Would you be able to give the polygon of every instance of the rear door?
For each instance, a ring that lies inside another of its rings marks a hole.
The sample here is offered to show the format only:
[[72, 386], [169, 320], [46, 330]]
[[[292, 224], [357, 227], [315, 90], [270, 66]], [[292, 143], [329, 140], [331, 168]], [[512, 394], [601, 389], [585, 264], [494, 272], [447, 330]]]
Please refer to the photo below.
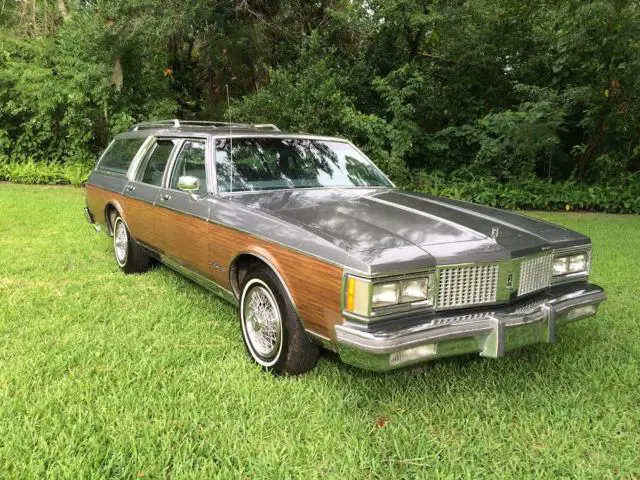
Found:
[[126, 221], [130, 231], [137, 241], [155, 250], [159, 250], [160, 244], [156, 230], [157, 210], [154, 206], [161, 191], [167, 169], [176, 147], [180, 143], [179, 139], [165, 138], [154, 138], [142, 159], [133, 179], [126, 183], [123, 194], [128, 198], [126, 210]]
[[[160, 243], [160, 247], [168, 259], [208, 277], [211, 275], [208, 258], [208, 249], [207, 222], [210, 205], [207, 197], [209, 193], [207, 180], [211, 178], [211, 163], [206, 160], [210, 156], [208, 142], [205, 138], [185, 138], [178, 144], [170, 173], [165, 180], [165, 187], [161, 190], [157, 199], [158, 220], [156, 226]], [[181, 176], [197, 177], [200, 181], [200, 189], [195, 195], [178, 190], [178, 181]]]

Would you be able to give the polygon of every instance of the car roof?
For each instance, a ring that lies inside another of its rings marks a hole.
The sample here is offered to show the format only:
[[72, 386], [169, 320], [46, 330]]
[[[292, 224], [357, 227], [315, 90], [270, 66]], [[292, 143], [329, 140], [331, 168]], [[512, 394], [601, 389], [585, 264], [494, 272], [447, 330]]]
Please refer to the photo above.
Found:
[[204, 135], [215, 137], [246, 137], [299, 138], [334, 141], [347, 142], [344, 138], [303, 133], [286, 132], [280, 131], [274, 124], [253, 124], [218, 122], [186, 121], [175, 119], [152, 122], [146, 122], [134, 125], [126, 132], [119, 134], [118, 138], [129, 138], [155, 136], [200, 136]]

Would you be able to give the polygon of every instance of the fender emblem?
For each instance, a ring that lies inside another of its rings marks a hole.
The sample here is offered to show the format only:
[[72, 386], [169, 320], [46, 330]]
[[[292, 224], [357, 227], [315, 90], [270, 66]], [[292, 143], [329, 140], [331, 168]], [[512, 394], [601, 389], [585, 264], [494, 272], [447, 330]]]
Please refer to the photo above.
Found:
[[224, 272], [226, 269], [220, 264], [216, 262], [211, 262], [211, 267], [219, 271]]

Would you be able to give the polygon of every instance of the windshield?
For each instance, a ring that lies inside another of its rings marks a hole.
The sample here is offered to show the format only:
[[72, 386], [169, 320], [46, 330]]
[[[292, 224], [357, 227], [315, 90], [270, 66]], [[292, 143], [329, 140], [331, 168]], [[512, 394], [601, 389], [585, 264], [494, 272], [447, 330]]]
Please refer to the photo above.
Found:
[[298, 188], [372, 186], [392, 187], [390, 183], [378, 169], [365, 157], [349, 144], [344, 142], [291, 138], [233, 138], [233, 167], [230, 160], [230, 139], [221, 139], [217, 141], [216, 167], [219, 192], [268, 190]]

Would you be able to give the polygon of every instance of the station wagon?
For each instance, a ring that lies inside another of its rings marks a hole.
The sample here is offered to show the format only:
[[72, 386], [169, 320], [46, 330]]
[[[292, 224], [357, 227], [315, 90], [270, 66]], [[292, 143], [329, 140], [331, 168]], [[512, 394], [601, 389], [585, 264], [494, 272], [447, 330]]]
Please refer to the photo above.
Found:
[[114, 258], [124, 273], [143, 273], [153, 260], [165, 264], [239, 307], [239, 328], [250, 359], [275, 374], [298, 374], [313, 368], [322, 348], [334, 350], [344, 362], [366, 369], [383, 371], [449, 356], [472, 353], [495, 358], [512, 349], [535, 343], [554, 343], [557, 326], [594, 315], [606, 295], [601, 288], [588, 282], [592, 256], [591, 240], [582, 234], [519, 214], [465, 202], [401, 191], [359, 149], [345, 139], [315, 135], [283, 133], [276, 126], [170, 120], [139, 124], [115, 138], [99, 160], [86, 185], [86, 218], [113, 238]]

